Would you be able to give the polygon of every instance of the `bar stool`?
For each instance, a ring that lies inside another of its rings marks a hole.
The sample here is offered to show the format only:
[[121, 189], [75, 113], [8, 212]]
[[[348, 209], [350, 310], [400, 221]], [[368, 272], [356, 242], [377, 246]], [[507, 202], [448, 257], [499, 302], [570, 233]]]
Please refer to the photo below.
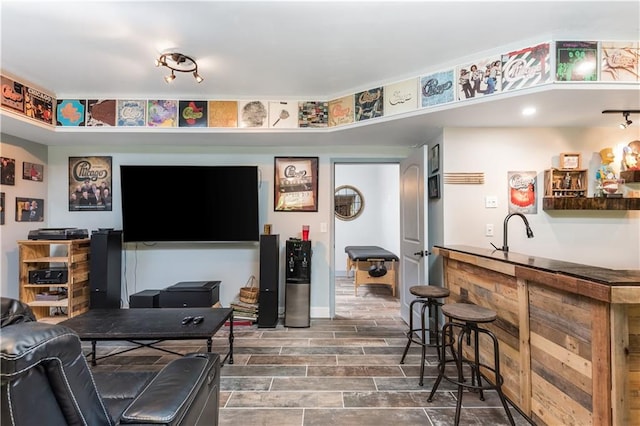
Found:
[[[440, 360], [440, 350], [441, 342], [439, 337], [440, 333], [439, 324], [439, 308], [444, 304], [436, 299], [447, 298], [451, 292], [447, 289], [442, 287], [429, 285], [420, 285], [410, 287], [409, 292], [417, 297], [410, 303], [409, 314], [409, 329], [407, 332], [408, 341], [401, 359], [400, 364], [404, 363], [405, 358], [412, 343], [416, 343], [422, 347], [422, 354], [419, 385], [423, 386], [424, 371], [426, 352], [426, 347], [435, 347], [437, 351], [438, 357]], [[434, 329], [430, 329], [430, 334], [428, 344], [426, 337], [426, 323], [425, 312], [429, 315], [434, 308]], [[420, 328], [414, 328], [413, 321], [414, 317], [413, 313], [413, 309], [416, 302], [421, 305], [420, 317], [421, 319], [421, 324]], [[435, 336], [435, 342], [431, 342], [431, 336]], [[420, 331], [420, 336], [414, 335]]]
[[[465, 303], [453, 303], [442, 306], [442, 312], [450, 320], [444, 324], [442, 330], [443, 339], [441, 347], [442, 351], [439, 364], [439, 373], [427, 401], [430, 403], [442, 379], [457, 385], [457, 401], [455, 417], [455, 425], [459, 425], [463, 390], [465, 388], [479, 392], [480, 400], [484, 400], [483, 390], [496, 389], [511, 425], [515, 424], [502, 391], [503, 378], [500, 373], [499, 350], [498, 341], [494, 334], [489, 330], [478, 326], [479, 323], [491, 323], [497, 318], [497, 312], [477, 305]], [[479, 334], [484, 334], [492, 340], [494, 355], [494, 365], [490, 366], [480, 362], [479, 349]], [[470, 345], [473, 339], [473, 359], [467, 359], [462, 356], [463, 341], [466, 337], [466, 345]], [[446, 363], [456, 363], [457, 373], [457, 378], [448, 377], [445, 373]], [[465, 381], [463, 373], [463, 364], [471, 367], [471, 383]], [[487, 371], [494, 372], [495, 384], [490, 383], [486, 375], [480, 372], [481, 367]], [[457, 347], [454, 352], [454, 327], [460, 329], [457, 338]], [[449, 346], [454, 359], [446, 359], [446, 350]], [[485, 378], [485, 383], [482, 382], [481, 377]]]

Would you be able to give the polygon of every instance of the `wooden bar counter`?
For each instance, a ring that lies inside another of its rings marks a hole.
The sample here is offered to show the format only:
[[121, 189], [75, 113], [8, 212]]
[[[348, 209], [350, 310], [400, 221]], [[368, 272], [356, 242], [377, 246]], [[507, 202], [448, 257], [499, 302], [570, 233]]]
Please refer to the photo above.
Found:
[[[504, 382], [503, 389], [507, 397], [537, 425], [640, 425], [640, 270], [615, 270], [524, 255], [516, 253], [465, 246], [436, 246], [432, 251], [443, 259], [444, 284], [452, 291], [447, 303], [463, 301], [476, 304], [495, 310], [499, 318], [487, 327], [499, 338], [501, 367]], [[492, 347], [480, 341], [481, 356], [486, 363], [493, 359]]]

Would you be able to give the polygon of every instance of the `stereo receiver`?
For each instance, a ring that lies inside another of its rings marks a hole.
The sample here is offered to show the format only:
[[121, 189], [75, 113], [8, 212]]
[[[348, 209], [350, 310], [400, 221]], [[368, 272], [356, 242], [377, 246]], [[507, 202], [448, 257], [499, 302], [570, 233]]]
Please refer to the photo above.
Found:
[[34, 270], [30, 271], [28, 276], [30, 284], [66, 284], [68, 280], [68, 272], [67, 268], [51, 268], [47, 269]]

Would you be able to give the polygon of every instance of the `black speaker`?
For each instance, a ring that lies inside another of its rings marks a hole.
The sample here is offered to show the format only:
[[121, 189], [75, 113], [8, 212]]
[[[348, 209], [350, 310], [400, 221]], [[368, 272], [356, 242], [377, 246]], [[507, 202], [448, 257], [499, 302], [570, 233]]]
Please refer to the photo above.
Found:
[[259, 297], [258, 301], [259, 305], [258, 327], [276, 327], [278, 320], [279, 271], [280, 246], [279, 241], [279, 235], [260, 235], [260, 263], [259, 286]]
[[119, 309], [121, 306], [121, 281], [122, 267], [121, 263], [122, 249], [122, 230], [101, 229], [92, 232], [91, 238], [90, 281], [90, 308], [110, 308]]

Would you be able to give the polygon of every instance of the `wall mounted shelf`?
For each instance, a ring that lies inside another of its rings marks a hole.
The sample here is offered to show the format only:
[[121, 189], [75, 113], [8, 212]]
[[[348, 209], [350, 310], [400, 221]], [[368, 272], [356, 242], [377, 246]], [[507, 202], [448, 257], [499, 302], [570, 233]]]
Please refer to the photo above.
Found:
[[578, 197], [543, 197], [543, 210], [640, 210], [640, 198], [604, 198], [600, 197], [596, 198]]

